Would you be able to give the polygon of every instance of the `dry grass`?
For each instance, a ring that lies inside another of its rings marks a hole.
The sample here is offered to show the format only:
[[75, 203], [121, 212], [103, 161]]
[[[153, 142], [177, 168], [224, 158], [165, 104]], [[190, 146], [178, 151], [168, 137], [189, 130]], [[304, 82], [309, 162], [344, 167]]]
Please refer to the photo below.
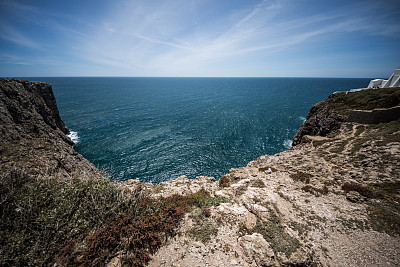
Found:
[[155, 252], [168, 237], [173, 236], [184, 214], [191, 211], [193, 207], [198, 207], [204, 210], [204, 217], [210, 216], [209, 212], [206, 208], [227, 201], [221, 197], [212, 197], [204, 189], [187, 196], [174, 195], [167, 198], [151, 199], [146, 192], [138, 188], [132, 192], [124, 191], [105, 178], [93, 180], [73, 179], [69, 181], [62, 181], [56, 177], [41, 178], [28, 176], [24, 170], [15, 169], [7, 175], [3, 174], [0, 178], [0, 191], [1, 195], [0, 212], [0, 266], [34, 266], [52, 265], [57, 262], [70, 266], [89, 266], [98, 265], [102, 266], [113, 257], [118, 250], [124, 254], [123, 260], [125, 264], [132, 266], [143, 266], [150, 259], [150, 255]]

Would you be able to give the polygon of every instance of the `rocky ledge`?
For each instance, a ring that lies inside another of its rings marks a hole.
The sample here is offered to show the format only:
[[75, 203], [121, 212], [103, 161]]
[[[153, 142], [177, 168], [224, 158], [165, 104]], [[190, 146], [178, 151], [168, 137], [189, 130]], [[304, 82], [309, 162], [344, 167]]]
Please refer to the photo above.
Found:
[[[0, 116], [2, 137], [1, 142], [1, 181], [0, 265], [34, 265], [165, 266], [400, 266], [400, 120], [377, 124], [363, 124], [346, 121], [352, 109], [395, 108], [400, 102], [399, 89], [384, 89], [332, 95], [327, 100], [312, 107], [307, 119], [294, 138], [294, 147], [279, 154], [261, 156], [244, 167], [233, 169], [220, 178], [202, 176], [192, 180], [184, 176], [155, 186], [135, 180], [118, 183], [103, 182], [99, 171], [74, 151], [70, 141], [65, 135], [68, 131], [59, 117], [51, 87], [47, 84], [15, 80], [1, 80]], [[17, 168], [23, 169], [34, 183], [26, 182], [21, 185], [14, 179], [19, 175], [12, 174]], [[58, 180], [66, 181], [68, 177], [89, 178], [90, 183], [76, 182], [64, 182], [60, 186]], [[41, 175], [42, 180], [34, 179]]]

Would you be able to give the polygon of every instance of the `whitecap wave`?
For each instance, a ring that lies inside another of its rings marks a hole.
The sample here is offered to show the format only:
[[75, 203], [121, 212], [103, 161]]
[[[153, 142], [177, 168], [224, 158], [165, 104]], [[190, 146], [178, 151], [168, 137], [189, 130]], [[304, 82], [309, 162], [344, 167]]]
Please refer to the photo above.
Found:
[[302, 116], [300, 116], [297, 118], [303, 122], [306, 121], [306, 118]]
[[283, 142], [283, 146], [287, 149], [290, 149], [292, 146], [293, 141], [289, 139], [288, 139]]
[[70, 131], [71, 132], [67, 135], [76, 145], [79, 141], [79, 138], [78, 133], [74, 131]]

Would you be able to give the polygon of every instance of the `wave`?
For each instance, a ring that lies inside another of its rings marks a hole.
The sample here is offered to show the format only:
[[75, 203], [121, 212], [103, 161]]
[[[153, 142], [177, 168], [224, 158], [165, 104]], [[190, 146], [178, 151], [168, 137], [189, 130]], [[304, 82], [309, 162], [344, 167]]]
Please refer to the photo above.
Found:
[[306, 118], [302, 116], [300, 116], [297, 118], [303, 122], [306, 121]]
[[289, 139], [288, 139], [283, 142], [283, 146], [287, 149], [290, 149], [292, 146], [293, 141]]
[[70, 131], [71, 132], [67, 135], [76, 145], [79, 141], [79, 138], [78, 133], [74, 131]]

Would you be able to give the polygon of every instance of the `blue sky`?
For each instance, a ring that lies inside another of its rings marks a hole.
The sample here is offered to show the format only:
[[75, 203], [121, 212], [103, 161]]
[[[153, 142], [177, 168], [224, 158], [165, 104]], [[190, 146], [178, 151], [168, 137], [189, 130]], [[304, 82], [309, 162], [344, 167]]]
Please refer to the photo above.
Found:
[[130, 1], [40, 0], [0, 0], [0, 77], [59, 76], [212, 76], [303, 77], [375, 77], [388, 78], [396, 67], [400, 66], [400, 2], [396, 0], [369, 1], [339, 0], [334, 1], [314, 0], [253, 0], [134, 0]]

